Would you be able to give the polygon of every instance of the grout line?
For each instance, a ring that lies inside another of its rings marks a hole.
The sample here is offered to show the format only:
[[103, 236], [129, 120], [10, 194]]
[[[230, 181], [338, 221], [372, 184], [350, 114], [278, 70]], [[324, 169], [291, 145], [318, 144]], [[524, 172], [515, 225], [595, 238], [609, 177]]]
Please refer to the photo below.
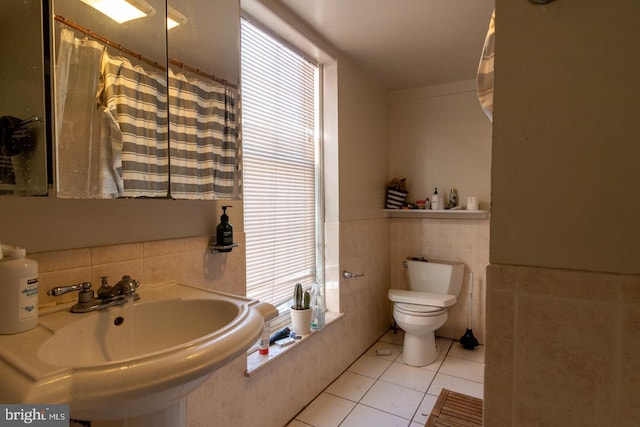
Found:
[[[342, 425], [349, 416], [350, 416], [359, 404], [406, 420], [411, 424], [420, 411], [420, 407], [426, 396], [439, 397], [428, 392], [433, 384], [441, 370], [445, 360], [449, 357], [469, 363], [476, 363], [484, 365], [483, 363], [457, 357], [449, 354], [452, 352], [453, 346], [458, 341], [450, 340], [441, 362], [438, 365], [437, 370], [434, 371], [428, 370], [434, 373], [433, 377], [429, 383], [425, 392], [422, 392], [422, 397], [412, 416], [408, 418], [362, 403], [362, 400], [379, 381], [407, 388], [414, 391], [419, 391], [402, 385], [388, 382], [380, 378], [392, 367], [394, 363], [405, 364], [402, 361], [398, 362], [400, 358], [401, 353], [391, 360], [385, 358], [381, 356], [373, 355], [372, 357], [382, 360], [391, 362], [382, 372], [377, 378], [367, 377], [369, 376], [349, 371], [349, 369], [373, 348], [380, 343], [397, 345], [396, 343], [384, 340], [385, 333], [369, 347], [348, 367], [321, 392], [318, 396], [323, 393], [351, 402], [355, 403], [354, 407], [345, 415], [338, 425]], [[356, 402], [353, 400], [327, 392], [325, 391], [347, 372], [373, 379], [373, 382]], [[452, 377], [475, 383], [484, 385], [484, 383], [471, 380], [453, 375], [441, 373]], [[309, 406], [313, 401], [304, 407]], [[421, 412], [420, 416], [425, 416]]]
[[407, 418], [403, 416], [393, 413], [386, 411], [385, 410], [361, 403], [359, 403], [356, 405], [361, 405], [375, 410], [381, 412], [406, 420], [410, 423], [412, 422], [413, 418]]
[[[429, 390], [433, 384], [434, 381], [446, 359], [451, 349], [452, 345], [450, 342], [448, 348], [444, 355], [444, 356], [427, 387], [419, 403], [410, 420], [411, 424], [420, 410], [420, 408], [424, 400], [427, 395], [434, 396], [428, 393]], [[437, 348], [440, 349], [440, 346]], [[419, 414], [422, 415], [424, 414]]]

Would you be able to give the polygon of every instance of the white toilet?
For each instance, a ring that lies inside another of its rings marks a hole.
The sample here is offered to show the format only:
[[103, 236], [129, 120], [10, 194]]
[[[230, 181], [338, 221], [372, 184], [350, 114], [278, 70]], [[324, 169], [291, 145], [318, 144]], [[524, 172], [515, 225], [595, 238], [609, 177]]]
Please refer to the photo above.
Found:
[[410, 290], [389, 289], [388, 297], [394, 304], [393, 317], [397, 324], [405, 333], [402, 359], [406, 364], [414, 366], [424, 366], [433, 363], [437, 358], [439, 353], [435, 341], [435, 330], [443, 326], [448, 317], [447, 308], [455, 304], [461, 289], [464, 275], [464, 263], [451, 261], [418, 259], [414, 258], [405, 261], [405, 265], [408, 270], [409, 286]]

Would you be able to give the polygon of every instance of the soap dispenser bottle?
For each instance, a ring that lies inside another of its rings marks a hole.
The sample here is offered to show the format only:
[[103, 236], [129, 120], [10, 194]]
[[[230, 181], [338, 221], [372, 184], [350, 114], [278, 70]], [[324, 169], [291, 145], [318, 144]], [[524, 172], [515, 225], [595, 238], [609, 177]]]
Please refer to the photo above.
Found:
[[[0, 245], [0, 334], [13, 334], [23, 332], [36, 327], [38, 322], [38, 265], [36, 261], [25, 258], [26, 252], [23, 248]], [[1, 254], [4, 254], [4, 260]]]
[[232, 206], [222, 206], [223, 212], [221, 218], [221, 222], [218, 224], [216, 232], [217, 244], [219, 246], [229, 246], [233, 244], [233, 228], [229, 222], [229, 218], [226, 213], [226, 209]]

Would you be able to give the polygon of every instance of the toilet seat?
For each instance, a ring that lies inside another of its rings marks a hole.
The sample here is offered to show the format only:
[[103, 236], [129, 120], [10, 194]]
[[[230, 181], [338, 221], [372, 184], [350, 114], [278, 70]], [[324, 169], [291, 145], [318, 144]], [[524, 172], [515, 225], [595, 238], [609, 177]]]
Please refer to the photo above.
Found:
[[388, 297], [393, 303], [411, 304], [416, 305], [438, 307], [438, 308], [451, 306], [455, 304], [457, 300], [455, 295], [433, 293], [417, 291], [393, 289], [389, 289], [388, 293]]
[[425, 305], [412, 304], [408, 303], [402, 303], [396, 302], [394, 305], [394, 309], [398, 312], [406, 315], [422, 317], [430, 317], [437, 316], [441, 315], [447, 311], [445, 308]]

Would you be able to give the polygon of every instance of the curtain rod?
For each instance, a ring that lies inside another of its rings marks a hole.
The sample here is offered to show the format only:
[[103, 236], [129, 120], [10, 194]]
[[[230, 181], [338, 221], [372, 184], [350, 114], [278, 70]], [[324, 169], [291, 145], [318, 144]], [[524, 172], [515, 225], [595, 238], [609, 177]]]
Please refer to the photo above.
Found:
[[97, 34], [92, 31], [61, 16], [55, 15], [55, 20], [65, 25], [81, 32], [107, 45], [115, 48], [140, 61], [148, 64], [165, 72], [166, 68], [158, 63], [144, 57], [140, 54], [133, 51], [104, 37]]
[[185, 64], [175, 60], [169, 59], [169, 63], [183, 69], [221, 84], [232, 88], [237, 89], [239, 85], [228, 82], [227, 80], [221, 79], [211, 74], [206, 73], [196, 68], [191, 67]]
[[[166, 71], [166, 67], [162, 66], [157, 62], [151, 60], [144, 57], [140, 54], [93, 32], [89, 29], [82, 26], [59, 15], [55, 15], [54, 19], [59, 22], [97, 40], [122, 52], [140, 61], [150, 65], [162, 71]], [[211, 74], [206, 73], [178, 61], [172, 59], [168, 59], [169, 63], [176, 66], [203, 77], [233, 88], [237, 90], [238, 86], [223, 79], [218, 78]]]

